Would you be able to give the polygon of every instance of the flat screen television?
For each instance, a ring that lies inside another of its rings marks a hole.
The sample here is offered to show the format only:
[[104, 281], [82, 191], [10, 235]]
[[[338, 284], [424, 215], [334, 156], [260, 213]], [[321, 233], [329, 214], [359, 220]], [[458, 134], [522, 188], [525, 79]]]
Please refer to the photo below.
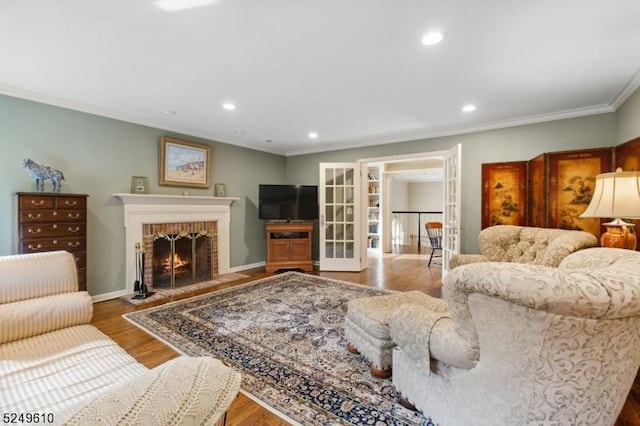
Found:
[[317, 186], [309, 185], [282, 185], [260, 184], [258, 197], [259, 211], [259, 219], [263, 220], [286, 221], [305, 221], [316, 220], [318, 217], [318, 191]]

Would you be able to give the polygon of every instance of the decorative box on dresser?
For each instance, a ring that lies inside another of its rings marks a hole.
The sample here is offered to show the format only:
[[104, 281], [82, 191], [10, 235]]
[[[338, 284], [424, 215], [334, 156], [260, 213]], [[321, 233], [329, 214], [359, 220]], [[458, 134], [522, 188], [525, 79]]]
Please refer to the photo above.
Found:
[[86, 240], [87, 216], [87, 194], [47, 193], [33, 193], [19, 192], [14, 195], [17, 215], [16, 253], [30, 253], [60, 250], [66, 250], [74, 255], [78, 270], [79, 291], [86, 290], [86, 256], [87, 244]]

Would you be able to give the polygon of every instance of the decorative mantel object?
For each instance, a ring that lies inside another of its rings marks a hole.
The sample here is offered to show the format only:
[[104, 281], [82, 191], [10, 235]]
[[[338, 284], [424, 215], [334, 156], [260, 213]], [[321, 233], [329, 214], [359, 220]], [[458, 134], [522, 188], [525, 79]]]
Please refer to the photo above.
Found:
[[148, 191], [148, 184], [147, 179], [146, 177], [138, 176], [132, 176], [131, 181], [131, 193], [140, 194], [146, 194]]
[[184, 141], [168, 137], [161, 137], [160, 142], [160, 180], [159, 185], [204, 188], [209, 188], [210, 184], [210, 175], [211, 149], [208, 145]]
[[614, 220], [603, 224], [608, 229], [601, 237], [601, 246], [607, 247], [626, 248], [634, 251], [638, 242], [633, 230], [635, 224], [627, 222], [621, 219], [640, 219], [640, 171], [623, 172], [621, 168], [617, 168], [616, 172], [600, 174], [596, 176], [595, 189], [589, 205], [581, 217], [614, 218]]
[[[240, 198], [226, 197], [191, 196], [175, 195], [142, 194], [116, 193], [112, 196], [119, 198], [123, 204], [125, 236], [125, 281], [130, 287], [127, 292], [132, 294], [134, 290], [133, 284], [136, 280], [135, 267], [135, 243], [143, 240], [143, 224], [169, 223], [195, 221], [217, 221], [218, 274], [230, 273], [230, 238], [231, 204]], [[153, 283], [147, 283], [148, 287]]]
[[224, 183], [216, 183], [215, 186], [215, 196], [218, 197], [226, 197], [226, 187]]
[[29, 158], [23, 160], [23, 166], [27, 168], [31, 177], [35, 183], [35, 192], [44, 192], [44, 184], [45, 180], [50, 179], [53, 185], [52, 192], [60, 192], [61, 188], [61, 181], [65, 179], [63, 173], [59, 170], [46, 166], [41, 166]]

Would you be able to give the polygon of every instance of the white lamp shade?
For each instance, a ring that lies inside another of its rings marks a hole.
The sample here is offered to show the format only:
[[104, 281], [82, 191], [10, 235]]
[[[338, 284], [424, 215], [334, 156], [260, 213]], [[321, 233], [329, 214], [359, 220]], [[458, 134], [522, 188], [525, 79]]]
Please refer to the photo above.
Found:
[[632, 171], [628, 172], [619, 171], [601, 174], [596, 176], [595, 188], [593, 196], [589, 205], [580, 217], [613, 218], [621, 218], [636, 219], [640, 218], [640, 172]]

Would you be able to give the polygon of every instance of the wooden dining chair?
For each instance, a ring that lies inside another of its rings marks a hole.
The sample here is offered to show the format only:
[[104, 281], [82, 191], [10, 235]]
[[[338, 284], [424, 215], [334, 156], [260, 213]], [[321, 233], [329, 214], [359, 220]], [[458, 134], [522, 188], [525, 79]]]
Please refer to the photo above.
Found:
[[442, 257], [442, 222], [426, 222], [425, 226], [430, 243], [431, 247], [431, 252], [428, 264], [429, 268], [436, 252], [438, 250], [440, 254], [434, 257]]

